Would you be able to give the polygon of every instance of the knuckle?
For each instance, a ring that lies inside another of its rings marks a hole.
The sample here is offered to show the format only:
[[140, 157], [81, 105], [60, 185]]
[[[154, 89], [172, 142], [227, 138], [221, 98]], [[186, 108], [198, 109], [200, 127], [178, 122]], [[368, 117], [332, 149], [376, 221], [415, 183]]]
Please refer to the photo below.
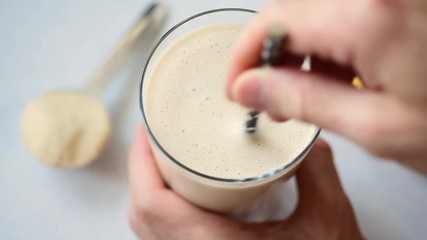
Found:
[[155, 208], [156, 210], [155, 203], [155, 199], [152, 198], [154, 197], [146, 196], [144, 197], [145, 198], [135, 202], [131, 210], [134, 213], [130, 215], [135, 217], [130, 217], [130, 220], [133, 221], [141, 223], [148, 224], [152, 221], [155, 216]]

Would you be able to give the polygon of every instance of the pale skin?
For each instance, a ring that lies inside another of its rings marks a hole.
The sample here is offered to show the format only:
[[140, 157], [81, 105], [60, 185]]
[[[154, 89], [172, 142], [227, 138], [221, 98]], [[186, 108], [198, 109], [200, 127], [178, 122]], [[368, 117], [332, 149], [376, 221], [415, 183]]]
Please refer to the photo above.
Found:
[[[427, 175], [427, 0], [361, 0], [355, 1], [333, 0], [277, 0], [271, 2], [260, 12], [241, 37], [233, 52], [228, 70], [226, 91], [229, 98], [247, 107], [267, 112], [272, 118], [278, 121], [294, 118], [311, 123], [349, 138], [377, 156], [394, 159]], [[259, 58], [260, 48], [268, 30], [271, 25], [278, 25], [287, 30], [288, 38], [283, 53], [285, 63], [275, 68], [269, 69], [256, 68]], [[298, 59], [307, 55], [312, 55], [313, 72], [309, 73], [300, 72], [296, 64]], [[366, 87], [361, 91], [352, 87], [350, 81], [355, 74], [360, 75]]]
[[243, 223], [224, 216], [203, 210], [186, 201], [166, 186], [161, 177], [143, 126], [139, 126], [129, 157], [129, 179], [131, 195], [131, 202], [129, 214], [129, 223], [139, 239], [150, 240], [190, 240], [194, 239], [213, 240], [234, 240], [238, 239], [253, 240], [257, 239], [304, 240], [314, 239], [335, 240], [353, 240], [364, 239], [359, 229], [350, 203], [341, 185], [332, 160], [332, 154], [328, 145], [322, 140], [318, 141], [297, 172], [296, 176], [300, 200], [294, 212], [287, 220], [275, 222], [255, 223]]
[[[360, 0], [356, 1], [334, 0], [277, 0], [271, 2], [260, 12], [241, 37], [232, 55], [226, 81], [226, 91], [229, 98], [247, 107], [267, 112], [274, 120], [281, 121], [292, 118], [312, 123], [351, 139], [375, 155], [396, 160], [427, 175], [427, 0]], [[193, 205], [166, 187], [158, 171], [149, 144], [142, 127], [140, 127], [129, 157], [129, 178], [131, 191], [130, 223], [139, 239], [285, 239], [363, 239], [350, 204], [339, 181], [328, 145], [320, 139], [296, 173], [300, 201], [291, 217], [283, 221], [257, 224], [239, 222], [217, 214], [205, 211]], [[288, 36], [283, 52], [285, 57], [281, 66], [268, 69], [256, 68], [262, 43], [270, 26], [278, 24], [287, 30]], [[302, 56], [312, 55], [312, 72], [305, 73], [298, 70]], [[362, 77], [365, 88], [358, 91], [349, 84], [355, 74]]]

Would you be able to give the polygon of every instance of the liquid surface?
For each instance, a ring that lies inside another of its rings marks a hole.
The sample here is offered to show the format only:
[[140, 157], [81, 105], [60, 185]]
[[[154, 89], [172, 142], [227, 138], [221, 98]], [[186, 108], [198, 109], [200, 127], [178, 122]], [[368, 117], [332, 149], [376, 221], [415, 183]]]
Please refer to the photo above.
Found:
[[163, 54], [145, 84], [144, 106], [150, 129], [157, 140], [166, 151], [178, 161], [188, 167], [203, 174], [215, 177], [232, 179], [253, 177], [265, 174], [275, 170], [289, 163], [299, 155], [310, 143], [317, 132], [317, 127], [292, 120], [280, 124], [272, 122], [266, 115], [261, 114], [258, 123], [257, 135], [250, 136], [245, 133], [244, 124], [249, 110], [229, 101], [226, 97], [224, 91], [224, 76], [231, 49], [243, 27], [239, 25], [215, 25], [198, 30], [179, 40]]

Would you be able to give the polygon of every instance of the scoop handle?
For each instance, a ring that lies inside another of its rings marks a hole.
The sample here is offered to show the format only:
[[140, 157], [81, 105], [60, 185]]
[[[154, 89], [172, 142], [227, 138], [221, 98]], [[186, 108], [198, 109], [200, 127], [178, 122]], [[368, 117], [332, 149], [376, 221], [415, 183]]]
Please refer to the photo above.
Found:
[[101, 98], [103, 94], [124, 62], [125, 58], [136, 39], [152, 24], [160, 24], [164, 19], [166, 15], [166, 7], [162, 4], [158, 2], [154, 2], [145, 10], [141, 16], [128, 31], [119, 41], [109, 56], [90, 79], [82, 92], [88, 95], [97, 98]]

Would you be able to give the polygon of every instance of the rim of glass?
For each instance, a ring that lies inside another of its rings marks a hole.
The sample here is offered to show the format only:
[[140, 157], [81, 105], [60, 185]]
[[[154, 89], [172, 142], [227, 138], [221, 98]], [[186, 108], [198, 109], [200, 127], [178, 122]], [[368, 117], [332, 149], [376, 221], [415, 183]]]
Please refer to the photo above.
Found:
[[163, 154], [170, 160], [178, 166], [190, 173], [203, 178], [219, 182], [232, 183], [246, 183], [265, 180], [270, 177], [278, 175], [297, 163], [311, 148], [314, 144], [320, 133], [321, 129], [319, 127], [313, 138], [303, 151], [299, 154], [291, 161], [281, 167], [269, 172], [257, 176], [246, 178], [221, 178], [208, 175], [199, 172], [188, 167], [181, 163], [168, 153], [157, 140], [152, 132], [147, 119], [144, 108], [143, 91], [143, 86], [144, 80], [148, 66], [150, 63], [152, 58], [164, 41], [171, 34], [180, 27], [190, 21], [199, 17], [220, 12], [234, 11], [252, 13], [258, 13], [255, 11], [250, 9], [238, 8], [220, 8], [202, 12], [192, 16], [176, 24], [162, 36], [151, 51], [149, 56], [145, 64], [139, 86], [139, 99], [140, 109], [142, 114], [143, 122], [147, 130], [148, 136], [150, 139]]

